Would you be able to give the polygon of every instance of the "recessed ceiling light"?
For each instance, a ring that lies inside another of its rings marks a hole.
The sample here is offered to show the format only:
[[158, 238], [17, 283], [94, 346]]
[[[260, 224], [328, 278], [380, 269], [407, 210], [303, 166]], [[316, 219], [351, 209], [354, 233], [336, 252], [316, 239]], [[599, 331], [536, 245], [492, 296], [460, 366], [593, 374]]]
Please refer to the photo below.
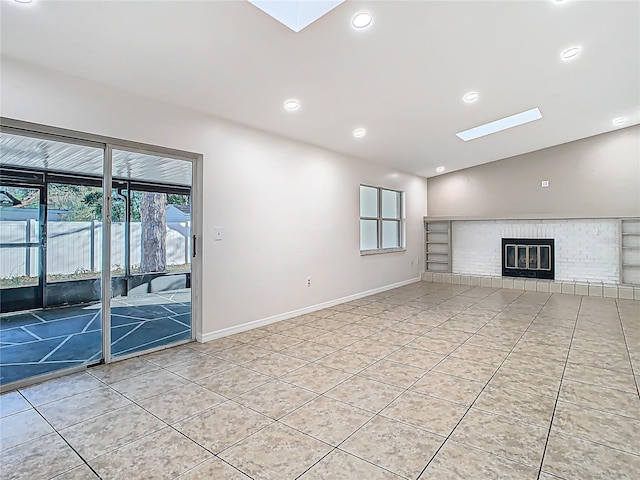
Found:
[[440, 166], [436, 168], [436, 172], [441, 173], [445, 171], [445, 167], [444, 166]]
[[474, 101], [478, 100], [479, 96], [478, 92], [470, 92], [466, 94], [463, 97], [464, 102], [469, 103], [476, 102]]
[[530, 110], [494, 121], [456, 134], [460, 138], [465, 141], [471, 140], [524, 124], [543, 118], [539, 108], [535, 108]]
[[581, 53], [582, 47], [578, 46], [568, 48], [561, 53], [561, 58], [564, 60], [568, 60], [576, 57]]
[[295, 99], [289, 99], [284, 102], [284, 106], [285, 110], [290, 111], [294, 111], [299, 109], [300, 108], [300, 104], [299, 100]]
[[365, 128], [356, 128], [353, 132], [353, 136], [356, 138], [361, 138], [365, 136], [366, 134], [367, 133]]
[[34, 0], [14, 0], [18, 3], [30, 3]]
[[354, 27], [359, 29], [364, 28], [370, 25], [372, 21], [372, 15], [366, 12], [363, 12], [358, 14], [353, 17], [352, 24]]
[[627, 122], [627, 117], [618, 117], [613, 120], [613, 124], [616, 126], [618, 126], [622, 125]]

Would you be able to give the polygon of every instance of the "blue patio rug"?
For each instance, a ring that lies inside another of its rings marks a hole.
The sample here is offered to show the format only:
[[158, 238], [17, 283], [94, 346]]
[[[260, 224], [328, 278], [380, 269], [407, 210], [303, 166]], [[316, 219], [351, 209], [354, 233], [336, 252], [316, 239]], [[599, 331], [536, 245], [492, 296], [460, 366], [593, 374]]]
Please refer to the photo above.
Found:
[[[9, 314], [0, 317], [0, 386], [34, 376], [88, 363], [99, 362], [102, 356], [101, 314], [98, 305], [88, 306], [74, 306]], [[191, 303], [177, 303], [166, 300], [166, 303], [131, 306], [114, 306], [111, 310], [112, 327], [111, 332], [112, 356], [123, 355], [191, 338]]]

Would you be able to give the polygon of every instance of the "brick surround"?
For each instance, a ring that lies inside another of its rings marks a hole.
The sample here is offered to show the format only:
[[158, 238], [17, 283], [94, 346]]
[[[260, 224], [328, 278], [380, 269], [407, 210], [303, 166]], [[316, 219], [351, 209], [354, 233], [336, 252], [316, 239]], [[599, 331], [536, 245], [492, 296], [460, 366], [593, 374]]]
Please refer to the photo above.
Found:
[[501, 238], [555, 238], [555, 282], [594, 283], [614, 286], [619, 282], [620, 266], [620, 221], [616, 219], [567, 219], [565, 220], [512, 220], [452, 221], [452, 273], [460, 275], [496, 277], [501, 277]]

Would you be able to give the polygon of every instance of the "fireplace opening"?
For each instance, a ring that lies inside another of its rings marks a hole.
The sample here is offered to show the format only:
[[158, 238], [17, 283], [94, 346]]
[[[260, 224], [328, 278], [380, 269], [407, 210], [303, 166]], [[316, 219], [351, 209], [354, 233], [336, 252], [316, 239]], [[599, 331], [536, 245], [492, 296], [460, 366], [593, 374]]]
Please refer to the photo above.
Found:
[[502, 238], [502, 276], [545, 279], [554, 280], [554, 239], [549, 239]]

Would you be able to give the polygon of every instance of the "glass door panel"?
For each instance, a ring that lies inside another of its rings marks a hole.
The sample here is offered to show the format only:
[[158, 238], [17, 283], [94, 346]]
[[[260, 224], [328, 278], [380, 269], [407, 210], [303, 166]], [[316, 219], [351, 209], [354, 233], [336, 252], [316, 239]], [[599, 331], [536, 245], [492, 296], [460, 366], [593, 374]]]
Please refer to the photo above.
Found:
[[29, 381], [35, 377], [102, 360], [102, 333], [100, 293], [100, 275], [102, 256], [99, 249], [101, 213], [92, 200], [101, 194], [100, 181], [104, 150], [87, 145], [79, 145], [50, 139], [2, 133], [0, 137], [0, 152], [2, 163], [0, 194], [0, 300], [2, 313], [0, 317], [0, 385]]
[[111, 356], [122, 356], [192, 339], [191, 313], [191, 161], [165, 158], [144, 154], [113, 150], [113, 172], [114, 182], [127, 182], [129, 189], [120, 193], [127, 204], [123, 227], [117, 225], [116, 218], [123, 218], [117, 211], [115, 196], [112, 205], [112, 260], [117, 249], [114, 243], [118, 229], [122, 228], [126, 256], [122, 256], [127, 277], [125, 291], [114, 291], [111, 303]]

